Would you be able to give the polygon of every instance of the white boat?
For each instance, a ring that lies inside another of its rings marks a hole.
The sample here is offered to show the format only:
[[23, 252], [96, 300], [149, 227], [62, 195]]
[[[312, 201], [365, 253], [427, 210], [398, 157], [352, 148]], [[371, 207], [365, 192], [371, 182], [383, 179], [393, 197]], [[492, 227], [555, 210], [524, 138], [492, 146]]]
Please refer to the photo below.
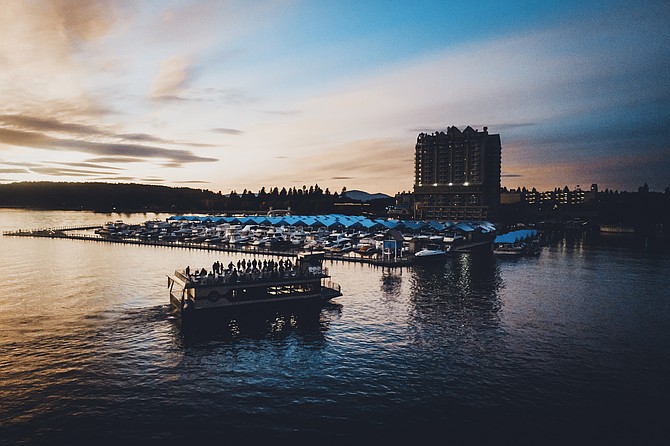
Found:
[[504, 255], [519, 256], [527, 254], [527, 246], [524, 242], [519, 244], [499, 244], [493, 247], [493, 253], [497, 255]]
[[228, 239], [228, 243], [233, 244], [239, 245], [243, 245], [248, 243], [252, 241], [252, 236], [237, 234], [232, 236]]
[[525, 242], [512, 244], [506, 243], [495, 244], [493, 248], [493, 253], [497, 255], [514, 256], [534, 256], [540, 254], [541, 250], [539, 240], [535, 239], [527, 243]]
[[448, 251], [440, 248], [438, 245], [430, 244], [414, 254], [415, 260], [419, 261], [434, 260], [440, 259], [445, 257], [448, 253]]

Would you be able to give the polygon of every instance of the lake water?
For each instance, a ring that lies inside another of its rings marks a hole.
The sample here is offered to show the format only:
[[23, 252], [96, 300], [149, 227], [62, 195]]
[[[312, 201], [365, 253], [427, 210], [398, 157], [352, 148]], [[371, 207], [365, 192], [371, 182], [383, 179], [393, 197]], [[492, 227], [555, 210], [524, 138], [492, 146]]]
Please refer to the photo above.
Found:
[[[426, 442], [437, 435], [441, 444], [665, 444], [670, 393], [670, 259], [665, 248], [626, 238], [566, 239], [545, 248], [538, 258], [498, 258], [492, 255], [459, 255], [436, 265], [391, 270], [345, 262], [327, 262], [334, 281], [342, 285], [343, 295], [317, 313], [280, 315], [212, 326], [184, 327], [169, 309], [166, 274], [187, 265], [209, 268], [215, 260], [236, 261], [240, 255], [187, 249], [0, 236], [0, 444], [103, 443], [107, 444], [218, 441], [330, 442], [353, 441], [396, 444], [408, 441]], [[133, 224], [166, 215], [0, 210], [0, 230], [27, 229], [122, 220]]]

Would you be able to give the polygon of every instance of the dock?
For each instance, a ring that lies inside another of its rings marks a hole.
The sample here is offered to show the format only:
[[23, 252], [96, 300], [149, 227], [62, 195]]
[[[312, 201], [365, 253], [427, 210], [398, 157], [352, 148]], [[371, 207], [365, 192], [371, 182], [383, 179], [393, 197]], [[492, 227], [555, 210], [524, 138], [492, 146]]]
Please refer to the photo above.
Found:
[[[28, 237], [62, 239], [89, 241], [107, 243], [154, 246], [238, 253], [253, 255], [262, 255], [284, 257], [295, 257], [305, 250], [301, 249], [274, 250], [263, 247], [247, 245], [236, 246], [232, 245], [216, 245], [205, 243], [179, 241], [145, 240], [135, 238], [113, 237], [103, 237], [96, 234], [73, 234], [72, 231], [92, 231], [102, 228], [101, 224], [93, 226], [72, 226], [10, 231], [3, 231], [2, 236], [7, 237]], [[406, 267], [414, 264], [414, 259], [410, 257], [389, 258], [381, 254], [365, 257], [349, 253], [338, 253], [326, 252], [324, 257], [328, 260], [357, 263], [385, 267]]]

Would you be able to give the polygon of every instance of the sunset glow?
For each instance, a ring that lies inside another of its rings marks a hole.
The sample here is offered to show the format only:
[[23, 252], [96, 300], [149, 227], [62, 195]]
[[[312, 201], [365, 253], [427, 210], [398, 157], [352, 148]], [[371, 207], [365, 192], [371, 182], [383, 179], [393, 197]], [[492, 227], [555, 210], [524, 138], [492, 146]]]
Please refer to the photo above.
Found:
[[670, 5], [665, 1], [641, 1], [634, 6], [622, 1], [477, 2], [403, 1], [386, 2], [258, 1], [13, 1], [4, 2], [0, 17], [0, 181], [108, 181], [187, 186], [225, 192], [316, 184], [338, 191], [341, 187], [391, 194], [412, 188], [414, 147], [418, 133], [443, 130], [448, 126], [483, 128], [502, 136], [502, 186], [546, 189], [581, 184], [635, 191], [644, 182], [657, 191], [670, 184], [670, 61]]

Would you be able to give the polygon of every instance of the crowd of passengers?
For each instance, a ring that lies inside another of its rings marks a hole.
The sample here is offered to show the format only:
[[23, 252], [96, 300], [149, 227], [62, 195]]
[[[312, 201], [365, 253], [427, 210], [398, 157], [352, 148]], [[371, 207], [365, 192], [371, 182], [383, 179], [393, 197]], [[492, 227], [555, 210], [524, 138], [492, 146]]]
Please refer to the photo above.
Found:
[[236, 264], [231, 261], [226, 267], [223, 263], [216, 261], [209, 272], [204, 268], [200, 270], [191, 271], [190, 266], [186, 266], [185, 273], [190, 282], [209, 283], [232, 283], [295, 277], [319, 272], [311, 268], [307, 271], [302, 271], [289, 259], [276, 261], [264, 259], [262, 262], [256, 259], [249, 261], [243, 259], [238, 260]]

